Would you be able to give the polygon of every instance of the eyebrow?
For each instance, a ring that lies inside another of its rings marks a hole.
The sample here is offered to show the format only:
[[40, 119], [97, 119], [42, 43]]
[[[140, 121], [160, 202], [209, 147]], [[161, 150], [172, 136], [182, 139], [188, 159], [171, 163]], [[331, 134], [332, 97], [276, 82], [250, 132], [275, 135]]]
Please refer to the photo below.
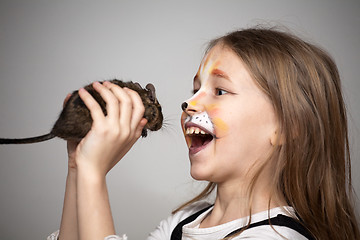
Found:
[[215, 68], [211, 71], [211, 75], [219, 76], [227, 80], [231, 81], [229, 76], [223, 71], [217, 68]]
[[[223, 71], [217, 68], [213, 68], [215, 69], [212, 69], [210, 74], [212, 75], [221, 77], [231, 82], [231, 80], [229, 76]], [[200, 81], [199, 71], [194, 77], [193, 82], [198, 81]]]

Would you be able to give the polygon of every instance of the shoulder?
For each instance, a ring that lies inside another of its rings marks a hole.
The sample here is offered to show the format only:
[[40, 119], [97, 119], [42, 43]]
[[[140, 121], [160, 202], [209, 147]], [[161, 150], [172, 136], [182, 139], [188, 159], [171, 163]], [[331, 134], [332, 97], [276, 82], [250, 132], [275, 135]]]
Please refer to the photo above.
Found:
[[211, 204], [205, 201], [200, 201], [192, 204], [182, 209], [171, 215], [166, 219], [162, 220], [155, 230], [151, 233], [150, 234], [148, 240], [153, 239], [170, 239], [171, 234], [174, 228], [182, 221], [197, 212], [205, 208], [210, 206]]

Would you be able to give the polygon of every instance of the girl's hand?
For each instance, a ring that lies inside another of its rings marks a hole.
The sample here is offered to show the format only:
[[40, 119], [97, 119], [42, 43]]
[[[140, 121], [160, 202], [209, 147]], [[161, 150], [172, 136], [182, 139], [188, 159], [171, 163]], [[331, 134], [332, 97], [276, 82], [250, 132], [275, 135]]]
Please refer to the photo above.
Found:
[[[103, 176], [115, 166], [118, 161], [129, 151], [132, 146], [141, 135], [142, 130], [148, 120], [143, 118], [144, 111], [144, 107], [140, 97], [135, 91], [126, 88], [122, 88], [109, 82], [105, 82], [102, 84], [95, 82], [92, 87], [99, 93], [106, 103], [107, 116], [104, 115], [99, 105], [89, 93], [84, 89], [79, 89], [79, 95], [90, 111], [93, 121], [91, 129], [85, 137], [80, 142], [76, 147], [75, 154], [76, 167], [85, 169], [94, 173]], [[72, 153], [75, 143], [68, 143], [69, 159], [72, 158]]]

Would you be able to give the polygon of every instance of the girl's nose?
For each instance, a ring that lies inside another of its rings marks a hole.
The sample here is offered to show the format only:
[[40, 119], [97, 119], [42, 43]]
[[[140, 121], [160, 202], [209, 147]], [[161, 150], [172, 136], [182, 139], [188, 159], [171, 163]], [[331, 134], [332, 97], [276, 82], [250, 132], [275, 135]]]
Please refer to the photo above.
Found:
[[182, 110], [185, 112], [188, 106], [188, 103], [187, 102], [183, 102], [181, 105]]

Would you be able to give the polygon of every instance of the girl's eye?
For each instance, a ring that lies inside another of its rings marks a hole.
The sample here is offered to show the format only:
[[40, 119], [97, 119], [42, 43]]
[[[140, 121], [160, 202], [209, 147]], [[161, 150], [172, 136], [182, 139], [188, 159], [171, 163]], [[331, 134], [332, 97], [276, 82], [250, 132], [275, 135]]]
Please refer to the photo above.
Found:
[[228, 93], [228, 92], [222, 89], [216, 89], [216, 93], [215, 94], [216, 96], [220, 96]]

